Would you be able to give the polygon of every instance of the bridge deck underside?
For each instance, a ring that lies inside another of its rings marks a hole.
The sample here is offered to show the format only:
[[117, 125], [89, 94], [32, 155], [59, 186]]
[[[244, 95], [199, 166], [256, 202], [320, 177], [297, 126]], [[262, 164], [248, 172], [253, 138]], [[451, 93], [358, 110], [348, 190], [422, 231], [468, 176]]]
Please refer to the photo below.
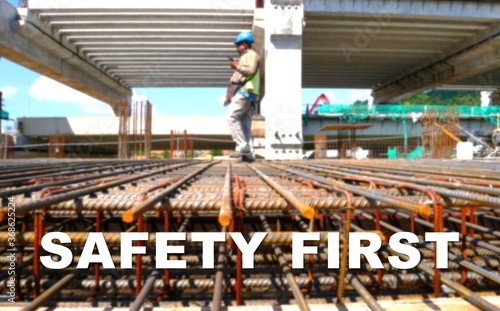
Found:
[[[242, 2], [231, 7], [190, 8], [187, 4], [182, 8], [170, 7], [155, 8], [137, 4], [132, 8], [105, 8], [98, 6], [69, 4], [63, 8], [48, 8], [35, 1], [29, 10], [28, 19], [48, 34], [127, 87], [225, 86], [231, 71], [227, 64], [227, 56], [236, 56], [233, 41], [238, 32], [253, 29], [254, 8]], [[334, 7], [318, 8], [318, 0], [305, 2], [305, 24], [303, 36], [303, 87], [374, 88], [412, 70], [433, 59], [439, 60], [439, 55], [494, 28], [496, 20], [483, 12], [486, 5], [491, 5], [491, 11], [497, 7], [493, 4], [478, 4], [474, 12], [458, 4], [450, 4], [449, 16], [440, 16], [442, 8], [435, 12], [428, 12], [427, 4], [422, 4], [423, 10], [401, 9], [392, 12], [384, 6], [379, 11], [370, 6], [363, 14], [355, 3], [348, 7]], [[454, 82], [448, 85], [491, 87], [495, 87], [493, 82], [473, 76], [461, 82]]]
[[[435, 58], [447, 50], [489, 28], [493, 25], [492, 19], [484, 19], [461, 17], [411, 16], [386, 13], [373, 14], [306, 12], [303, 45], [303, 87], [372, 88], [403, 74], [420, 64]], [[467, 84], [485, 86], [475, 77], [468, 80]]]
[[92, 64], [127, 87], [190, 87], [195, 86], [204, 87], [225, 86], [231, 73], [228, 62], [227, 56], [237, 57], [233, 42], [239, 32], [252, 29], [253, 21], [253, 8], [213, 8], [207, 9], [185, 8], [94, 8], [87, 8], [30, 8], [29, 20]]

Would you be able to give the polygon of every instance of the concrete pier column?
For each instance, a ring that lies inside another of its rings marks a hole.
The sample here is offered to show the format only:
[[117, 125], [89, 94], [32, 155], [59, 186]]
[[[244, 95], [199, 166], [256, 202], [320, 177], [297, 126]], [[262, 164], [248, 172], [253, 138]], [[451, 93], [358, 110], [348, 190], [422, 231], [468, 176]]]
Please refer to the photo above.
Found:
[[302, 38], [304, 10], [301, 0], [271, 0], [265, 4], [266, 37], [265, 52], [265, 96], [262, 102], [262, 112], [266, 120], [265, 145], [265, 158], [270, 159], [299, 159], [303, 157], [302, 123], [301, 119], [302, 107]]

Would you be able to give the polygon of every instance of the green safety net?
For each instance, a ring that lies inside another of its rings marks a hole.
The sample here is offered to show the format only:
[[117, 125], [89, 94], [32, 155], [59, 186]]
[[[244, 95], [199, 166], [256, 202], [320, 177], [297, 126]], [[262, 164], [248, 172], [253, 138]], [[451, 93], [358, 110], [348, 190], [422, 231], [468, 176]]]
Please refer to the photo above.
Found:
[[388, 150], [387, 155], [388, 159], [397, 159], [398, 157], [398, 155], [397, 148], [393, 148], [389, 147]]
[[342, 119], [346, 120], [349, 123], [355, 123], [377, 115], [382, 116], [387, 116], [394, 121], [403, 121], [404, 117], [412, 113], [424, 113], [428, 111], [436, 112], [439, 116], [443, 114], [451, 108], [457, 108], [457, 112], [460, 117], [480, 117], [494, 124], [497, 124], [497, 116], [500, 115], [500, 106], [488, 106], [484, 107], [474, 106], [455, 106], [421, 105], [375, 105], [371, 106], [365, 105], [325, 105], [320, 107], [317, 111], [319, 115], [342, 114]]
[[418, 159], [423, 157], [423, 148], [422, 146], [418, 146], [405, 157], [408, 159]]
[[421, 146], [417, 146], [417, 147], [406, 154], [405, 153], [400, 151], [397, 147], [388, 147], [387, 155], [388, 159], [399, 159], [403, 158], [410, 159], [419, 159], [423, 157], [423, 147]]

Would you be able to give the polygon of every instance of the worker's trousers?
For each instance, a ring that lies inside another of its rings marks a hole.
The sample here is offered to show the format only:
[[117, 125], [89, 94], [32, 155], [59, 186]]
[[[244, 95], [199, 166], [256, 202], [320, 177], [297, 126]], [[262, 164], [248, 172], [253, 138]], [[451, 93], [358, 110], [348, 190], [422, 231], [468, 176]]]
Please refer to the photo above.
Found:
[[232, 137], [236, 144], [236, 151], [247, 154], [253, 154], [252, 138], [251, 129], [254, 107], [250, 100], [240, 94], [236, 94], [233, 98], [229, 106], [227, 113], [227, 120]]

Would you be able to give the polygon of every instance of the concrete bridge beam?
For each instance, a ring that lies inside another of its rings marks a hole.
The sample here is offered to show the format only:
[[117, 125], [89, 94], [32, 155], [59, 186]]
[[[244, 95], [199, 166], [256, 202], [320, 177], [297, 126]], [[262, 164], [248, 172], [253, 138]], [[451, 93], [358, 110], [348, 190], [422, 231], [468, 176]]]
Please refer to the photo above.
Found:
[[482, 73], [500, 67], [500, 58], [497, 57], [500, 55], [500, 36], [496, 36], [486, 41], [471, 48], [458, 53], [421, 69], [417, 70], [373, 90], [372, 95], [377, 103], [392, 103], [397, 102], [405, 98], [436, 87], [440, 85], [449, 83]]
[[104, 102], [110, 104], [116, 113], [118, 101], [128, 101], [132, 94], [130, 89], [122, 85], [107, 74], [86, 61], [73, 51], [65, 47], [48, 35], [38, 26], [28, 21], [27, 9], [18, 9], [5, 0], [0, 0], [0, 56], [8, 59], [41, 74]]

